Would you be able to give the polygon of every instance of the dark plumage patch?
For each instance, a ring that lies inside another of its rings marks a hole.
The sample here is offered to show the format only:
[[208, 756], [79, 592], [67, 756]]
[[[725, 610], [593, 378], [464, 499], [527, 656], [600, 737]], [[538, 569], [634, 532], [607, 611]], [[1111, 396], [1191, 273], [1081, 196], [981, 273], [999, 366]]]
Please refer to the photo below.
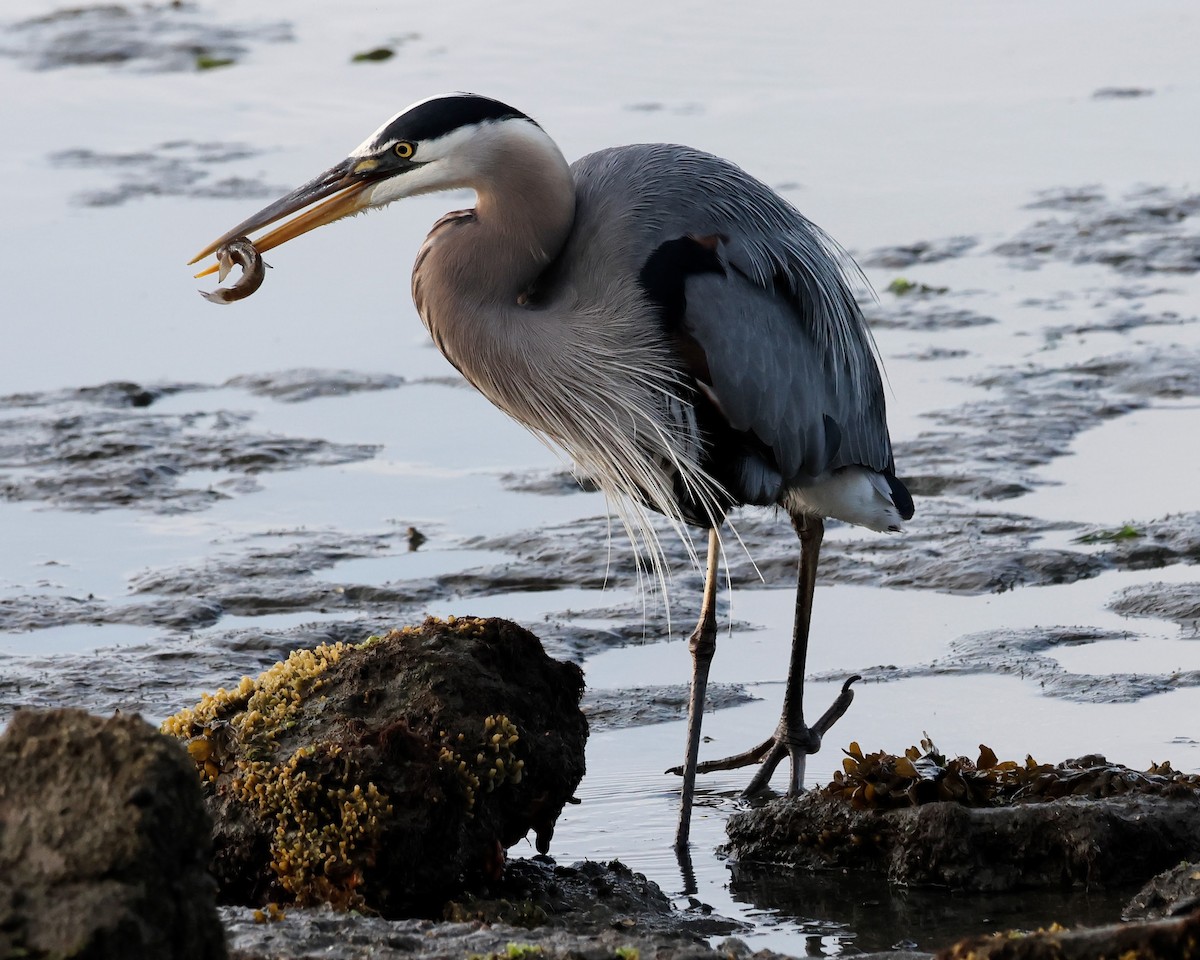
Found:
[[[686, 329], [686, 283], [689, 276], [705, 273], [729, 275], [717, 252], [721, 238], [717, 236], [684, 236], [661, 244], [648, 259], [639, 274], [639, 280], [649, 300], [656, 306], [665, 336], [674, 346], [693, 382], [711, 386], [708, 358], [702, 347]], [[696, 385], [685, 398], [692, 404], [704, 443], [701, 465], [731, 495], [716, 505], [723, 513], [733, 506], [746, 494], [740, 491], [735, 466], [741, 457], [751, 454], [776, 469], [773, 451], [752, 433], [734, 430], [703, 389]], [[683, 516], [689, 523], [704, 527], [710, 526], [710, 519], [702, 506], [695, 501], [677, 476], [675, 494]]]
[[376, 146], [395, 140], [418, 142], [434, 139], [466, 126], [492, 121], [523, 119], [536, 124], [533, 120], [519, 110], [493, 99], [469, 93], [462, 93], [429, 100], [415, 106], [398, 117], [384, 128], [376, 139]]
[[806, 472], [815, 477], [824, 471], [828, 465], [837, 455], [840, 450], [842, 441], [842, 430], [840, 424], [833, 418], [827, 414], [823, 414], [824, 437], [825, 443], [822, 461], [818, 464], [812, 464], [805, 467]]
[[651, 254], [639, 274], [639, 280], [649, 299], [657, 305], [664, 328], [671, 335], [681, 330], [686, 310], [685, 283], [689, 275], [710, 272], [725, 275], [725, 270], [717, 253], [718, 237], [701, 237], [685, 236], [663, 243]]
[[883, 475], [889, 486], [895, 507], [903, 520], [909, 520], [914, 515], [915, 507], [910, 493], [904, 484], [890, 472], [885, 472]]

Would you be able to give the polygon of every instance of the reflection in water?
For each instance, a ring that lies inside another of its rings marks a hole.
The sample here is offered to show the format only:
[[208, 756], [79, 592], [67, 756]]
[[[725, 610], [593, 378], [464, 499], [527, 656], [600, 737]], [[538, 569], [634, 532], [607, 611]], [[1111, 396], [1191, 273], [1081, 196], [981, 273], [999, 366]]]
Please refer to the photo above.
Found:
[[730, 864], [730, 892], [736, 900], [764, 912], [788, 918], [806, 933], [806, 952], [814, 957], [850, 949], [856, 952], [896, 949], [936, 950], [966, 936], [1007, 929], [1036, 929], [1056, 922], [1068, 926], [1110, 924], [1120, 915], [1121, 908], [1136, 891], [1136, 886], [1112, 890], [1071, 888], [994, 894], [961, 894], [942, 888], [909, 888], [893, 885], [879, 875], [799, 872], [776, 865]]

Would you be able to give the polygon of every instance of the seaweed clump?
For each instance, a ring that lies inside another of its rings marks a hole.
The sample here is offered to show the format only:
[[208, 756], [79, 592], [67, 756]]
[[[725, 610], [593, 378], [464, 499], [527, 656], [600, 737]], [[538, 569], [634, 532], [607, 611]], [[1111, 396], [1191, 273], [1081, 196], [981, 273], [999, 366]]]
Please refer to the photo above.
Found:
[[226, 902], [318, 904], [403, 916], [436, 916], [444, 900], [474, 878], [495, 879], [503, 868], [505, 850], [533, 829], [540, 850], [547, 850], [556, 818], [583, 775], [587, 725], [578, 706], [583, 684], [578, 667], [549, 659], [535, 636], [506, 620], [431, 619], [356, 644], [335, 643], [297, 651], [256, 678], [244, 678], [234, 690], [220, 690], [163, 722], [163, 731], [186, 742], [216, 824], [213, 868]]

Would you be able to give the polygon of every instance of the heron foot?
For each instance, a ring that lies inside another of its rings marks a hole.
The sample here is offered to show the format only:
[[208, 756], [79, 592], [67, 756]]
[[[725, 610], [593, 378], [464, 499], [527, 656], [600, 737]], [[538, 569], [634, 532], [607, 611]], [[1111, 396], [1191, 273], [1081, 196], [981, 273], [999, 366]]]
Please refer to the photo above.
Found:
[[[824, 737], [828, 731], [847, 711], [854, 698], [853, 683], [861, 679], [861, 675], [853, 675], [846, 680], [838, 696], [831, 705], [811, 727], [802, 722], [789, 724], [786, 709], [778, 727], [771, 737], [743, 752], [726, 758], [699, 763], [696, 768], [697, 774], [734, 769], [758, 763], [760, 768], [742, 793], [743, 798], [755, 797], [766, 789], [775, 770], [785, 756], [790, 758], [789, 796], [802, 792], [804, 771], [807, 756], [818, 752]], [[682, 775], [683, 767], [671, 767], [665, 772]]]

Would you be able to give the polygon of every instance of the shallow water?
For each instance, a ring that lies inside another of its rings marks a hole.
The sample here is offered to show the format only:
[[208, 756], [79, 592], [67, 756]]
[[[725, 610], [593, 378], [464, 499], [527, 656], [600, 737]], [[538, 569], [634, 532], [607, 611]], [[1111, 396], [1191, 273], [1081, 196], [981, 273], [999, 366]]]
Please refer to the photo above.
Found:
[[[927, 484], [909, 533], [892, 540], [833, 529], [815, 614], [809, 701], [824, 706], [847, 673], [867, 673], [854, 706], [806, 775], [822, 783], [840, 763], [836, 742], [900, 751], [928, 732], [946, 753], [972, 753], [982, 741], [1004, 756], [1053, 760], [1094, 751], [1137, 767], [1167, 758], [1179, 769], [1200, 769], [1200, 644], [1186, 623], [1124, 616], [1108, 608], [1121, 591], [1197, 581], [1186, 549], [1148, 565], [1127, 545], [1078, 544], [1079, 536], [1176, 514], [1183, 541], [1196, 526], [1200, 280], [1141, 246], [1165, 234], [1176, 256], [1197, 233], [1195, 214], [1172, 224], [1144, 213], [1116, 238], [1103, 237], [1109, 207], [1131, 217], [1147, 184], [1182, 202], [1196, 186], [1200, 71], [1190, 46], [1200, 15], [1186, 0], [1136, 10], [1116, 1], [972, 8], [941, 1], [916, 12], [882, 2], [814, 12], [799, 5], [565, 8], [525, 1], [487, 9], [456, 2], [394, 12], [347, 2], [332, 21], [316, 3], [262, 2], [253, 11], [187, 6], [164, 35], [136, 16], [125, 63], [65, 66], [61, 30], [14, 25], [57, 9], [47, 0], [11, 0], [0, 27], [7, 149], [0, 156], [5, 285], [0, 410], [0, 715], [25, 702], [142, 709], [151, 717], [269, 662], [306, 637], [453, 612], [512, 616], [546, 635], [555, 651], [581, 657], [594, 688], [686, 683], [693, 574], [677, 574], [668, 644], [661, 604], [639, 596], [618, 527], [605, 541], [601, 496], [523, 493], [509, 476], [543, 478], [560, 466], [552, 453], [473, 393], [428, 343], [407, 295], [409, 264], [428, 225], [463, 197], [431, 197], [321, 231], [267, 257], [275, 268], [254, 298], [222, 310], [200, 300], [184, 260], [274, 194], [325, 168], [404, 104], [442, 89], [477, 89], [533, 113], [572, 157], [615, 141], [678, 140], [728, 155], [773, 185], [868, 263], [875, 249], [964, 235], [978, 242], [946, 260], [866, 268], [879, 291], [899, 276], [948, 291], [922, 300], [880, 292], [875, 333], [886, 365], [900, 471]], [[745, 775], [725, 772], [704, 781], [692, 839], [696, 897], [754, 926], [747, 939], [800, 955], [914, 941], [931, 948], [968, 929], [1113, 915], [1109, 900], [919, 903], [921, 895], [801, 886], [793, 898], [735, 875], [713, 852]], [[660, 772], [680, 759], [683, 723], [595, 732], [580, 804], [564, 814], [553, 849], [560, 858], [621, 858], [685, 903], [685, 882], [671, 849], [676, 782]], [[788, 531], [763, 536], [748, 522], [768, 587], [761, 590], [735, 547], [734, 630], [720, 637], [713, 681], [742, 684], [759, 699], [707, 717], [708, 757], [758, 742], [776, 720], [791, 617]], [[152, 495], [113, 508], [100, 457], [42, 464], [37, 441], [52, 423], [97, 416], [122, 438], [154, 437], [147, 463], [182, 456]], [[1026, 638], [1059, 626], [1097, 631], [1097, 639], [981, 666], [954, 644], [989, 630]], [[971, 535], [968, 566], [1021, 560], [1006, 592], [979, 592], [928, 564]], [[175, 386], [143, 411], [154, 421], [124, 420], [75, 389], [114, 381]], [[354, 371], [331, 395], [289, 403], [286, 385], [328, 383], [319, 375], [293, 374], [277, 392], [231, 378], [303, 369]], [[215, 434], [240, 453], [277, 444], [275, 464], [253, 471], [186, 455]], [[168, 46], [181, 36], [237, 63], [198, 71]], [[1024, 560], [1039, 551], [1097, 560], [1068, 577]], [[1106, 200], [1026, 207], [1046, 190], [1085, 187]], [[339, 463], [300, 441], [376, 448]], [[351, 54], [392, 41], [398, 54], [383, 63], [350, 63]], [[1025, 518], [1018, 533], [969, 521], [986, 512]], [[1131, 361], [1123, 374], [1079, 372], [1098, 356]], [[1033, 235], [1045, 253], [993, 253], [997, 245]], [[1092, 97], [1113, 85], [1152, 90], [1131, 100]], [[1150, 678], [1165, 692], [1145, 696], [1119, 674]], [[555, 574], [574, 555], [591, 580]], [[947, 593], [923, 589], [916, 570], [936, 573]], [[1045, 221], [1089, 228], [1067, 238]], [[409, 526], [429, 539], [410, 553]], [[1104, 258], [1111, 244], [1138, 257]]]

